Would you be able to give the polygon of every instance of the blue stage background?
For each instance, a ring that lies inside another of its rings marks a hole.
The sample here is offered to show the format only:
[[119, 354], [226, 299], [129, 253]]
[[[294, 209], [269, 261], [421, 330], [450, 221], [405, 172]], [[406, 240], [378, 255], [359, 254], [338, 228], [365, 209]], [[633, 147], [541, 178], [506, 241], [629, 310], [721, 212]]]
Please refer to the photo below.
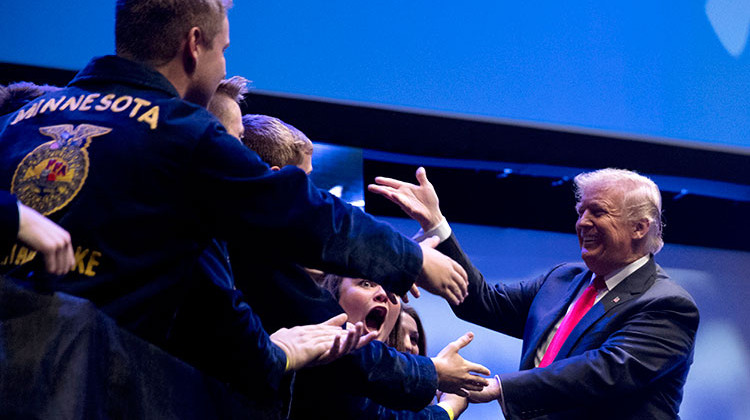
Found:
[[[500, 120], [669, 142], [677, 140], [695, 146], [727, 149], [750, 154], [750, 54], [747, 47], [750, 29], [750, 0], [596, 2], [501, 2], [486, 0], [449, 1], [311, 2], [281, 0], [272, 2], [238, 1], [230, 12], [231, 46], [227, 52], [228, 73], [245, 75], [261, 90]], [[11, 2], [3, 6], [4, 23], [0, 28], [0, 61], [73, 69], [81, 68], [91, 56], [114, 52], [113, 20], [114, 2], [85, 0], [69, 3], [41, 0], [33, 2]]]

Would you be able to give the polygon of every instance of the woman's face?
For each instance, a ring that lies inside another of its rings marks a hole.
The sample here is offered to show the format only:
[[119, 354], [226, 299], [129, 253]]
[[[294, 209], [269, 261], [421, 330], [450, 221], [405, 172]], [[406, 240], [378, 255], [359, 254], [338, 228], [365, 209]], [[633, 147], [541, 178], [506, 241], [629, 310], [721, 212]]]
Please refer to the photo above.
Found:
[[415, 355], [419, 355], [419, 334], [416, 321], [412, 316], [405, 312], [401, 312], [401, 316], [400, 327], [402, 332], [401, 337], [402, 342], [401, 345], [405, 350], [407, 352]]
[[376, 339], [385, 342], [394, 326], [400, 313], [400, 303], [392, 303], [389, 296], [379, 284], [368, 280], [344, 278], [340, 284], [339, 293], [339, 303], [347, 314], [351, 323], [362, 322], [367, 333], [374, 331], [378, 332]]

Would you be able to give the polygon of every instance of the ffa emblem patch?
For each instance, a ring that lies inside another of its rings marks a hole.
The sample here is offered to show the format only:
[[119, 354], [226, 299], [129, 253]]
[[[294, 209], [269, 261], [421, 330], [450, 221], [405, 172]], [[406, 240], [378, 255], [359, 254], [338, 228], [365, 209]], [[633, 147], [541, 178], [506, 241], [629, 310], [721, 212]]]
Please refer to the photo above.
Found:
[[64, 207], [75, 197], [82, 187], [87, 177], [89, 168], [89, 159], [87, 150], [92, 138], [109, 133], [112, 129], [88, 124], [82, 124], [76, 127], [70, 124], [42, 127], [38, 131], [54, 140], [41, 144], [22, 159], [14, 174], [11, 189], [21, 202], [44, 215], [48, 215]]

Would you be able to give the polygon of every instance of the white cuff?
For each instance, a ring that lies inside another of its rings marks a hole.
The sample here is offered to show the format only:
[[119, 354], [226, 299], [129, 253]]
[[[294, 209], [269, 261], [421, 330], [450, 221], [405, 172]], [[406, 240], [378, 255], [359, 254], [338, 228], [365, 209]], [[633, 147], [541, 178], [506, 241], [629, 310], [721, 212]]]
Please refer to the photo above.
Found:
[[438, 236], [441, 243], [449, 238], [452, 232], [451, 228], [446, 219], [444, 217], [439, 224], [435, 227], [426, 232], [421, 229], [411, 238], [416, 242], [420, 242], [425, 239], [434, 236]]

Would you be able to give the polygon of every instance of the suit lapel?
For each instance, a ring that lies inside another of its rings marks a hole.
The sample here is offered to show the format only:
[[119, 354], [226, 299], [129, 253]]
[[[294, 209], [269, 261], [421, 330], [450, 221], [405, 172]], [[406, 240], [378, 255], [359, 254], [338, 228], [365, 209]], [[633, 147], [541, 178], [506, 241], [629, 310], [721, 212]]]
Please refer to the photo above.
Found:
[[586, 270], [573, 278], [567, 289], [564, 297], [557, 306], [551, 308], [540, 320], [537, 324], [544, 327], [536, 330], [536, 333], [530, 341], [521, 363], [520, 369], [528, 369], [534, 367], [534, 360], [537, 351], [542, 341], [546, 339], [557, 321], [565, 315], [568, 307], [581, 289], [590, 282], [592, 272]]
[[652, 256], [645, 265], [637, 270], [618, 284], [614, 289], [610, 291], [588, 311], [571, 332], [558, 353], [556, 360], [568, 357], [571, 351], [575, 346], [583, 334], [585, 333], [607, 313], [613, 310], [618, 306], [621, 305], [646, 291], [654, 283], [656, 270], [653, 258]]

